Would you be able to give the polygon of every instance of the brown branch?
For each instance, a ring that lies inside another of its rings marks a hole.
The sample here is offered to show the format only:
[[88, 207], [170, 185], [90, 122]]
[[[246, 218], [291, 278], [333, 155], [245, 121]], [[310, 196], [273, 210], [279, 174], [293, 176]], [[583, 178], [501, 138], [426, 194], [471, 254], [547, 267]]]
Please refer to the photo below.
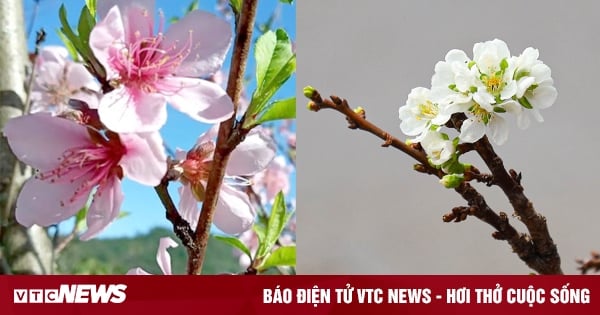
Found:
[[[473, 145], [465, 145], [460, 148], [464, 153], [475, 149], [487, 161], [494, 161], [490, 168], [492, 175], [486, 174], [480, 174], [476, 168], [472, 167], [465, 174], [467, 180], [454, 189], [468, 203], [469, 207], [457, 207], [451, 214], [446, 214], [443, 218], [444, 222], [463, 221], [469, 215], [474, 216], [497, 229], [492, 235], [495, 239], [507, 241], [515, 253], [531, 268], [542, 274], [561, 274], [560, 263], [556, 247], [549, 237], [546, 226], [545, 219], [534, 212], [532, 204], [522, 193], [522, 188], [519, 182], [521, 177], [513, 171], [509, 174], [504, 168], [500, 159], [494, 152], [486, 137]], [[419, 172], [434, 175], [441, 178], [445, 175], [443, 171], [430, 165], [426, 155], [418, 144], [409, 145], [399, 140], [367, 120], [365, 111], [361, 108], [352, 110], [345, 99], [334, 96], [324, 100], [316, 89], [310, 88], [305, 90], [305, 96], [312, 100], [307, 107], [314, 112], [326, 108], [336, 110], [345, 116], [351, 129], [360, 129], [368, 132], [384, 140], [383, 147], [391, 146], [409, 155], [420, 163], [415, 165], [414, 169]], [[504, 189], [514, 208], [521, 207], [518, 213], [528, 215], [525, 221], [532, 226], [528, 227], [532, 237], [526, 234], [520, 233], [509, 223], [507, 215], [503, 212], [497, 213], [491, 209], [483, 196], [467, 182], [474, 179], [489, 185], [497, 184]], [[459, 127], [462, 122], [459, 116], [454, 116], [450, 126]]]
[[234, 148], [242, 141], [248, 131], [235, 126], [238, 104], [243, 86], [244, 74], [251, 42], [258, 0], [248, 0], [243, 2], [242, 10], [237, 27], [227, 88], [227, 93], [234, 103], [234, 112], [231, 118], [220, 124], [213, 161], [213, 165], [208, 178], [206, 190], [206, 197], [202, 204], [200, 216], [195, 233], [195, 242], [198, 247], [197, 255], [191, 270], [195, 274], [200, 274], [202, 269], [215, 209], [229, 157]]
[[310, 110], [317, 111], [326, 108], [335, 110], [346, 116], [350, 129], [358, 129], [366, 131], [384, 140], [383, 147], [393, 147], [409, 155], [426, 167], [430, 165], [426, 156], [423, 152], [412, 147], [399, 139], [395, 138], [385, 131], [367, 120], [365, 111], [361, 108], [357, 109], [357, 111], [352, 110], [345, 99], [341, 99], [336, 96], [331, 96], [331, 99], [323, 100], [318, 91], [314, 90], [310, 98], [312, 101], [308, 106]]
[[188, 274], [190, 274], [194, 267], [198, 256], [198, 248], [194, 241], [194, 232], [187, 221], [181, 217], [168, 191], [168, 186], [169, 180], [166, 175], [159, 185], [155, 187], [155, 190], [161, 201], [161, 202], [166, 210], [166, 218], [172, 223], [174, 232], [186, 248], [188, 255], [188, 267], [187, 265]]
[[581, 274], [586, 274], [590, 271], [596, 272], [600, 271], [600, 253], [592, 250], [591, 254], [591, 258], [585, 261], [581, 259], [576, 260], [576, 262], [580, 265], [577, 269], [581, 271]]
[[531, 240], [535, 249], [535, 258], [538, 272], [545, 274], [562, 274], [560, 257], [557, 248], [550, 235], [545, 217], [538, 213], [535, 209], [532, 203], [524, 194], [524, 189], [519, 182], [520, 177], [514, 171], [510, 173], [505, 169], [502, 159], [496, 154], [491, 144], [488, 140], [487, 136], [485, 136], [475, 143], [475, 148], [490, 170], [493, 176], [495, 184], [499, 186], [508, 198], [516, 214], [525, 225], [528, 231], [531, 236]]

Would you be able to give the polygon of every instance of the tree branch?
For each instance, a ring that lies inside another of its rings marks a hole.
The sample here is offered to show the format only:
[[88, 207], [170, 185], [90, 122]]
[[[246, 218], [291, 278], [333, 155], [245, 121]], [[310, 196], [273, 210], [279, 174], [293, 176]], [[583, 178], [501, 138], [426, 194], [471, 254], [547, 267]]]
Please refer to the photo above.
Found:
[[215, 209], [229, 157], [234, 148], [242, 141], [248, 131], [235, 126], [239, 100], [243, 86], [243, 80], [251, 42], [258, 0], [246, 0], [243, 4], [236, 32], [234, 47], [227, 87], [227, 93], [234, 103], [234, 112], [231, 118], [220, 124], [213, 161], [213, 165], [208, 178], [206, 190], [206, 197], [202, 204], [200, 216], [196, 229], [195, 242], [198, 247], [198, 256], [191, 271], [195, 274], [200, 274], [202, 269], [207, 247]]
[[[514, 172], [509, 173], [505, 170], [501, 160], [495, 153], [486, 136], [473, 146], [467, 145], [460, 148], [465, 152], [475, 149], [482, 157], [492, 172], [492, 175], [481, 174], [475, 167], [466, 173], [468, 180], [460, 184], [455, 190], [468, 203], [469, 207], [457, 207], [453, 209], [452, 213], [444, 215], [443, 221], [448, 222], [453, 221], [457, 222], [465, 220], [470, 214], [497, 229], [492, 235], [495, 239], [507, 241], [515, 253], [531, 268], [542, 274], [562, 274], [560, 267], [560, 259], [548, 232], [545, 220], [542, 216], [536, 213], [531, 203], [522, 193], [523, 189], [519, 183], [520, 177]], [[376, 136], [385, 141], [382, 146], [395, 148], [417, 160], [420, 164], [415, 165], [416, 171], [442, 178], [445, 174], [442, 170], [431, 166], [424, 151], [419, 144], [409, 145], [392, 136], [388, 133], [367, 120], [365, 111], [361, 108], [352, 110], [345, 99], [333, 95], [329, 99], [323, 100], [318, 91], [311, 88], [307, 96], [311, 101], [308, 105], [309, 110], [318, 111], [324, 108], [336, 110], [345, 116], [350, 128], [364, 130]], [[467, 182], [471, 178], [489, 185], [493, 183], [499, 185], [504, 191], [518, 214], [526, 216], [524, 220], [532, 236], [518, 232], [508, 221], [508, 216], [503, 212], [497, 213], [490, 208], [485, 199], [477, 190]]]

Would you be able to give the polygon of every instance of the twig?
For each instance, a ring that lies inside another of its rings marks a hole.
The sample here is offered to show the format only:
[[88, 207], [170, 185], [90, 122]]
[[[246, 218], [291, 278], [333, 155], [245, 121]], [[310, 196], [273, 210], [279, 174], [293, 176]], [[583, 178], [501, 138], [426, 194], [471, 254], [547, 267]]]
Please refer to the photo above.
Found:
[[486, 135], [475, 143], [476, 150], [484, 161], [492, 173], [495, 184], [499, 186], [508, 198], [516, 214], [525, 225], [531, 237], [532, 242], [535, 249], [536, 259], [540, 260], [537, 264], [539, 268], [544, 268], [538, 271], [545, 274], [562, 274], [560, 263], [560, 258], [557, 248], [550, 235], [545, 217], [536, 212], [531, 201], [526, 197], [520, 184], [504, 167], [502, 159], [497, 155], [488, 139]]
[[596, 272], [600, 271], [600, 253], [592, 250], [591, 254], [591, 258], [585, 261], [581, 259], [576, 260], [576, 262], [580, 265], [577, 269], [581, 271], [581, 274], [586, 274], [590, 271], [592, 270]]
[[193, 267], [197, 264], [198, 248], [194, 241], [194, 232], [187, 221], [181, 217], [168, 191], [169, 178], [166, 176], [159, 185], [154, 188], [161, 201], [166, 211], [166, 218], [172, 223], [174, 232], [186, 248], [188, 253], [188, 264], [187, 268], [188, 274], [191, 274], [195, 267]]
[[[481, 194], [466, 181], [462, 183], [455, 189], [467, 202], [470, 207], [457, 207], [451, 214], [446, 214], [443, 218], [444, 222], [463, 221], [468, 215], [472, 215], [494, 227], [496, 230], [492, 235], [495, 239], [507, 241], [515, 253], [531, 268], [542, 274], [562, 274], [560, 267], [560, 258], [546, 226], [545, 218], [535, 212], [531, 203], [523, 194], [519, 176], [514, 171], [509, 174], [504, 168], [502, 161], [495, 153], [486, 136], [472, 146], [468, 145], [460, 148], [464, 152], [475, 150], [484, 158], [493, 175], [480, 174], [476, 168], [471, 168], [466, 175], [468, 180], [474, 179], [489, 185], [496, 184], [500, 186], [508, 197], [517, 213], [526, 216], [524, 220], [532, 236], [518, 232], [508, 221], [508, 217], [504, 212], [497, 213], [490, 208]], [[307, 96], [311, 101], [307, 107], [313, 111], [318, 111], [324, 108], [334, 109], [344, 115], [351, 129], [360, 129], [368, 132], [384, 140], [383, 147], [393, 147], [407, 154], [419, 162], [414, 169], [419, 172], [434, 175], [440, 179], [445, 175], [443, 171], [433, 167], [429, 164], [426, 154], [418, 144], [408, 145], [368, 121], [364, 109], [360, 108], [352, 110], [346, 100], [333, 95], [329, 99], [323, 100], [318, 91], [311, 88]], [[461, 118], [454, 115], [452, 122], [455, 128], [460, 128]]]

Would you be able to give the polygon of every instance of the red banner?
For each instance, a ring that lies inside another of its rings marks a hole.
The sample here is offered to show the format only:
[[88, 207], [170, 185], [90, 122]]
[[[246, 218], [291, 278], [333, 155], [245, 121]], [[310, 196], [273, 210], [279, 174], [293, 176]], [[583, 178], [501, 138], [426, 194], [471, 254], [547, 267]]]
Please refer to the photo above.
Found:
[[516, 314], [598, 314], [600, 307], [600, 280], [593, 276], [306, 276], [222, 276], [0, 276], [0, 314], [156, 314], [160, 312], [171, 314], [331, 314], [385, 314], [389, 313], [412, 314], [506, 314], [510, 312]]

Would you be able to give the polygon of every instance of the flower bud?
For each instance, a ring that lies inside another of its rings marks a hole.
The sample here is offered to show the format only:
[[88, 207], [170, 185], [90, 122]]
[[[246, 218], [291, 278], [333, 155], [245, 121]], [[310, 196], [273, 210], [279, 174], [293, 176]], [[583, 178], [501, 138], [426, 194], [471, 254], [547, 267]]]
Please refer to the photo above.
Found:
[[455, 188], [459, 186], [464, 180], [464, 178], [463, 174], [450, 174], [443, 176], [443, 177], [439, 182], [447, 188]]
[[306, 86], [305, 88], [304, 86], [303, 92], [304, 96], [310, 99], [312, 99], [313, 96], [315, 92], [315, 89], [311, 86]]

